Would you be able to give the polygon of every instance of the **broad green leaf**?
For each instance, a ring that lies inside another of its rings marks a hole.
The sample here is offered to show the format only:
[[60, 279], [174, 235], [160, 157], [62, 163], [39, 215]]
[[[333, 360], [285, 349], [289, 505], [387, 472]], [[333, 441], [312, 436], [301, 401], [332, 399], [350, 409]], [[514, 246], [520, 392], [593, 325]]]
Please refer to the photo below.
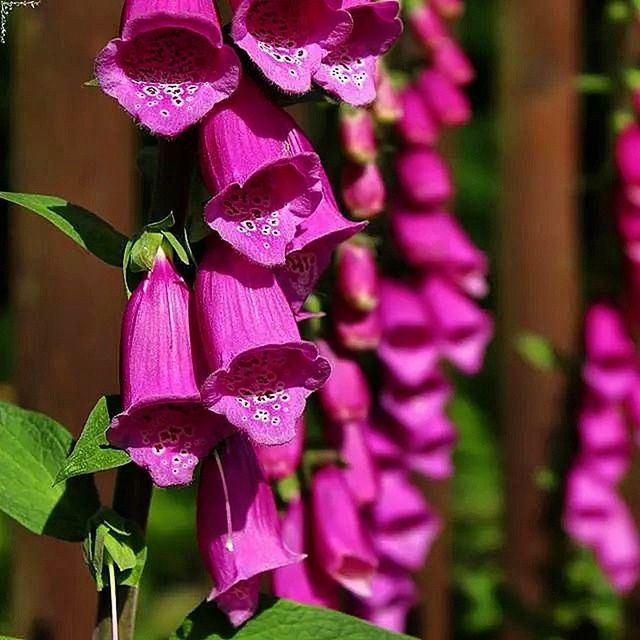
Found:
[[106, 431], [112, 419], [120, 411], [120, 401], [118, 396], [107, 396], [100, 399], [88, 417], [82, 432], [72, 451], [57, 474], [56, 483], [62, 482], [71, 477], [112, 469], [125, 465], [130, 461], [128, 454], [122, 450], [111, 447], [106, 439]]
[[81, 541], [85, 536], [87, 522], [100, 506], [93, 478], [88, 476], [69, 480], [63, 484], [54, 485], [54, 480], [72, 445], [72, 437], [64, 428], [52, 419], [42, 414], [24, 410], [8, 403], [0, 402], [0, 505], [0, 509], [34, 533], [43, 534], [70, 541]]
[[408, 640], [409, 636], [393, 633], [347, 615], [331, 610], [301, 605], [290, 601], [263, 596], [259, 609], [255, 616], [242, 627], [235, 629], [230, 625], [226, 616], [212, 603], [203, 603], [188, 616], [176, 633], [171, 636], [171, 640], [263, 640]]
[[42, 217], [52, 224], [83, 248], [111, 266], [121, 267], [126, 244], [127, 238], [98, 216], [83, 208], [57, 197], [52, 196], [31, 194], [0, 192], [0, 198], [23, 207]]
[[190, 262], [190, 257], [188, 252], [178, 239], [174, 234], [168, 231], [163, 231], [163, 235], [165, 239], [169, 244], [172, 249], [178, 258], [183, 264], [188, 265]]

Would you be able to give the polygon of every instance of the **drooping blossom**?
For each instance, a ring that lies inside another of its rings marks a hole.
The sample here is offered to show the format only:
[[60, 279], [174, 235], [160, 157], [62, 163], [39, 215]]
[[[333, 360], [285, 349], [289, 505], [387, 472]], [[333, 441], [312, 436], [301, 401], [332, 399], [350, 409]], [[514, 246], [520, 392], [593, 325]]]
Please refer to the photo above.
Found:
[[397, 120], [396, 127], [398, 133], [405, 144], [410, 145], [432, 146], [437, 142], [439, 135], [439, 125], [429, 108], [420, 91], [413, 84], [409, 84], [401, 91], [400, 96], [402, 107], [402, 116]]
[[452, 38], [447, 38], [433, 51], [433, 65], [434, 69], [448, 77], [454, 84], [461, 85], [465, 85], [473, 81], [475, 77], [475, 71], [468, 57], [456, 41]]
[[306, 398], [325, 383], [330, 374], [330, 365], [319, 355], [315, 345], [301, 340], [296, 322], [286, 297], [273, 272], [245, 260], [223, 242], [213, 240], [208, 246], [196, 276], [196, 305], [203, 346], [210, 374], [201, 388], [203, 403], [214, 413], [223, 415], [234, 425], [260, 444], [283, 444], [292, 440], [296, 432], [296, 425], [305, 408]]
[[209, 0], [125, 0], [122, 17], [121, 36], [110, 41], [96, 59], [96, 76], [102, 89], [111, 96], [140, 123], [157, 135], [174, 137], [204, 117], [216, 104], [230, 96], [237, 87], [241, 71], [240, 63], [232, 48], [224, 45], [218, 16], [214, 4]]
[[377, 142], [373, 117], [370, 111], [362, 108], [355, 109], [343, 106], [340, 111], [339, 131], [342, 149], [344, 153], [351, 162], [362, 164], [373, 162], [377, 156]]
[[372, 108], [377, 120], [384, 124], [393, 124], [402, 116], [402, 106], [400, 102], [398, 94], [389, 76], [388, 72], [379, 61], [377, 71], [377, 89], [376, 98]]
[[204, 215], [207, 224], [238, 251], [254, 262], [269, 267], [285, 264], [287, 254], [301, 222], [314, 212], [322, 200], [322, 169], [319, 159], [292, 118], [268, 99], [249, 78], [244, 78], [232, 98], [217, 106], [206, 119], [201, 128], [201, 165], [204, 181], [210, 192], [216, 194], [206, 206]]
[[353, 217], [360, 220], [365, 220], [375, 217], [383, 211], [386, 197], [386, 187], [379, 167], [374, 161], [366, 164], [349, 163], [345, 165], [342, 175], [342, 197], [347, 208]]
[[239, 626], [252, 616], [257, 607], [260, 575], [277, 568], [302, 561], [304, 556], [289, 549], [283, 539], [273, 494], [262, 473], [252, 446], [240, 433], [220, 445], [213, 458], [208, 459], [204, 466], [198, 492], [197, 533], [200, 550], [205, 566], [213, 581], [213, 587], [209, 596], [228, 616], [234, 626]]
[[463, 90], [446, 75], [437, 69], [428, 69], [421, 72], [418, 78], [417, 85], [422, 93], [423, 97], [431, 111], [442, 126], [452, 127], [461, 126], [467, 124], [471, 117], [471, 108], [469, 100]]
[[370, 312], [378, 306], [379, 300], [379, 279], [375, 253], [373, 247], [364, 239], [357, 237], [350, 241], [343, 243], [337, 251], [337, 260], [336, 287], [341, 299], [355, 309], [364, 312]]
[[334, 333], [337, 343], [344, 349], [351, 351], [369, 351], [377, 348], [380, 343], [382, 331], [380, 320], [380, 314], [378, 309], [368, 312], [362, 312], [354, 309], [346, 304], [339, 304], [333, 309]]
[[301, 462], [303, 453], [305, 434], [305, 428], [304, 419], [301, 417], [296, 427], [294, 438], [288, 443], [281, 445], [254, 445], [255, 451], [261, 465], [264, 474], [268, 482], [278, 481], [288, 477], [295, 473]]
[[450, 172], [442, 157], [435, 150], [419, 147], [411, 147], [401, 150], [398, 154], [396, 160], [396, 167], [398, 183], [402, 194], [411, 204], [416, 206], [439, 207], [453, 196], [453, 187]]
[[199, 386], [202, 366], [197, 360], [199, 336], [192, 331], [191, 304], [191, 291], [161, 248], [151, 270], [135, 290], [126, 307], [122, 327], [121, 350], [121, 388], [123, 412], [114, 418], [108, 432], [108, 439], [114, 446], [126, 449], [135, 463], [148, 470], [155, 484], [163, 487], [191, 482], [195, 467], [230, 430], [225, 421], [207, 411], [200, 402]]
[[430, 53], [438, 47], [440, 43], [449, 38], [448, 30], [444, 21], [431, 2], [417, 3], [408, 10], [409, 23], [413, 32], [422, 46]]

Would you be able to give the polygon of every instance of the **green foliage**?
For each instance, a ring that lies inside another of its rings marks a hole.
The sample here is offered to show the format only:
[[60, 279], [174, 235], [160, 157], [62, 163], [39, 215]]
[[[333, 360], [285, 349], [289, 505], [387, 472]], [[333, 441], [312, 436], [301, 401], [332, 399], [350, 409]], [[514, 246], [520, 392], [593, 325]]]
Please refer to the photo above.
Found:
[[524, 332], [517, 337], [516, 344], [517, 351], [524, 360], [542, 371], [551, 371], [559, 367], [559, 359], [552, 344], [544, 337], [536, 334]]
[[112, 419], [120, 410], [120, 400], [118, 396], [101, 397], [90, 414], [80, 436], [73, 449], [56, 476], [56, 483], [62, 482], [72, 477], [102, 471], [119, 467], [128, 463], [130, 459], [126, 452], [110, 447], [106, 437], [106, 431]]
[[203, 603], [188, 616], [176, 633], [172, 635], [170, 640], [224, 640], [232, 638], [236, 640], [337, 640], [399, 640], [403, 639], [408, 640], [409, 636], [393, 633], [371, 625], [356, 618], [331, 610], [301, 605], [287, 600], [280, 600], [264, 596], [261, 600], [259, 611], [252, 619], [239, 629], [233, 629], [226, 616], [212, 603]]
[[127, 242], [127, 238], [98, 216], [83, 208], [57, 197], [43, 195], [0, 192], [0, 198], [24, 208], [40, 216], [52, 224], [84, 249], [111, 266], [121, 267]]
[[54, 485], [54, 480], [72, 445], [71, 435], [59, 424], [43, 414], [23, 410], [8, 403], [0, 402], [0, 499], [0, 509], [34, 533], [43, 534], [70, 541], [81, 541], [85, 535], [87, 522], [100, 506], [96, 489], [92, 477], [72, 479], [63, 484]]
[[114, 565], [117, 584], [134, 587], [138, 586], [145, 566], [147, 555], [147, 550], [142, 533], [134, 522], [126, 520], [111, 509], [103, 508], [89, 520], [89, 530], [83, 545], [83, 549], [85, 560], [95, 580], [98, 591], [102, 591], [109, 583], [108, 565], [112, 563]]

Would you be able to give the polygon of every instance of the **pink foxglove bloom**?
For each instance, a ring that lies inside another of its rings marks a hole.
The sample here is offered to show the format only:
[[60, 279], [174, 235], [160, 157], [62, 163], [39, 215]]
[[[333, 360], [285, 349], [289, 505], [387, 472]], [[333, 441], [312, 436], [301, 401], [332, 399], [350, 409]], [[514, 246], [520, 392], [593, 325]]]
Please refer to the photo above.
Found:
[[230, 0], [234, 11], [231, 34], [236, 44], [243, 49], [269, 80], [288, 93], [304, 93], [310, 90], [312, 76], [319, 68], [322, 59], [348, 36], [351, 28], [351, 20], [347, 12], [335, 8], [336, 3], [330, 0]]
[[465, 85], [473, 81], [475, 77], [475, 71], [470, 61], [465, 53], [455, 40], [448, 38], [440, 44], [433, 54], [433, 63], [434, 69], [445, 75], [454, 83], [458, 85]]
[[209, 115], [201, 128], [201, 164], [204, 181], [209, 191], [215, 195], [207, 205], [204, 213], [207, 224], [238, 251], [256, 263], [271, 267], [284, 264], [287, 252], [301, 221], [313, 213], [322, 200], [322, 169], [317, 155], [311, 151], [294, 121], [286, 112], [270, 102], [250, 79], [245, 78], [231, 99], [217, 106]]
[[380, 316], [377, 309], [370, 312], [361, 312], [353, 309], [344, 303], [340, 303], [334, 308], [333, 313], [335, 337], [340, 346], [347, 350], [354, 351], [369, 351], [377, 348], [380, 343], [382, 330], [380, 323]]
[[415, 211], [403, 206], [398, 206], [394, 211], [391, 218], [395, 238], [399, 248], [408, 262], [419, 269], [439, 274], [455, 283], [468, 294], [474, 297], [483, 297], [489, 292], [486, 278], [488, 271], [488, 260], [485, 254], [475, 246], [465, 231], [451, 214], [441, 210], [424, 211]]
[[161, 249], [150, 271], [127, 303], [122, 328], [121, 351], [121, 386], [124, 411], [114, 419], [108, 433], [108, 439], [114, 446], [126, 449], [135, 463], [148, 470], [155, 484], [163, 487], [191, 483], [196, 466], [229, 431], [224, 420], [207, 412], [200, 402], [199, 383], [199, 363], [193, 360], [198, 351], [198, 336], [192, 334], [190, 313], [191, 293], [189, 288]]
[[301, 462], [303, 453], [305, 434], [305, 429], [304, 420], [301, 418], [298, 423], [295, 436], [290, 442], [282, 445], [255, 445], [255, 451], [258, 458], [267, 481], [271, 482], [281, 480], [295, 473]]
[[426, 102], [434, 115], [441, 125], [453, 127], [467, 124], [471, 117], [471, 105], [463, 90], [446, 75], [437, 69], [427, 69], [421, 73], [418, 79], [418, 85]]
[[357, 237], [353, 240], [342, 244], [339, 248], [337, 254], [337, 277], [336, 287], [342, 299], [355, 309], [364, 312], [369, 312], [376, 308], [379, 302], [379, 282], [377, 264], [373, 247]]
[[400, 102], [398, 94], [392, 83], [388, 73], [381, 63], [379, 62], [377, 76], [377, 92], [375, 101], [373, 105], [373, 111], [378, 121], [387, 124], [393, 124], [402, 116], [402, 106]]
[[416, 571], [424, 565], [430, 549], [441, 528], [441, 520], [428, 505], [419, 489], [411, 483], [407, 474], [400, 472], [386, 472], [381, 475], [379, 499], [369, 509], [369, 525], [373, 533], [374, 545], [381, 558], [409, 571]]
[[390, 279], [386, 279], [381, 282], [380, 316], [383, 333], [378, 352], [380, 358], [393, 378], [401, 385], [409, 387], [417, 387], [426, 381], [431, 375], [439, 357], [438, 347], [434, 337], [432, 324], [427, 311], [420, 298], [408, 285]]
[[449, 33], [446, 25], [441, 16], [435, 9], [430, 1], [409, 9], [409, 23], [415, 35], [421, 44], [430, 52], [434, 50], [445, 40], [449, 38]]
[[478, 373], [482, 367], [486, 348], [493, 335], [493, 322], [488, 314], [465, 296], [457, 287], [438, 277], [425, 278], [421, 292], [424, 303], [429, 307], [440, 350], [444, 357], [465, 374], [470, 375]]
[[315, 345], [301, 340], [296, 322], [288, 302], [273, 273], [245, 260], [226, 244], [218, 241], [210, 243], [199, 268], [196, 280], [196, 304], [204, 351], [211, 373], [201, 389], [204, 404], [215, 413], [224, 415], [232, 424], [246, 433], [257, 443], [272, 445], [283, 444], [292, 440], [296, 432], [296, 425], [305, 408], [306, 398], [325, 383], [331, 372], [327, 360], [319, 356]]
[[618, 231], [622, 241], [625, 254], [627, 258], [631, 263], [631, 267], [637, 269], [640, 265], [640, 207], [630, 202], [626, 196], [621, 192], [617, 194], [615, 206]]
[[371, 595], [371, 583], [378, 565], [378, 561], [365, 530], [355, 501], [351, 494], [341, 471], [337, 467], [330, 465], [318, 470], [313, 477], [311, 492], [313, 515], [313, 536], [314, 550], [313, 557], [321, 568], [332, 578], [354, 594], [364, 597]]
[[384, 180], [379, 167], [374, 161], [363, 165], [352, 163], [345, 165], [342, 176], [342, 196], [345, 204], [352, 216], [360, 220], [365, 220], [375, 217], [383, 211], [385, 205], [386, 191]]
[[400, 94], [402, 106], [402, 115], [396, 124], [396, 128], [403, 141], [409, 145], [432, 146], [437, 142], [439, 134], [439, 126], [427, 105], [420, 91], [414, 85], [407, 85]]
[[[308, 557], [303, 562], [292, 564], [278, 568], [273, 572], [273, 593], [280, 598], [287, 598], [303, 604], [335, 609], [340, 609], [340, 586], [314, 564], [314, 557]], [[298, 553], [303, 553], [307, 547], [312, 531], [308, 531], [307, 512], [305, 505], [300, 498], [290, 503], [282, 521], [282, 530], [283, 538], [288, 547]]]
[[615, 149], [616, 162], [627, 198], [636, 206], [640, 206], [640, 127], [636, 124], [631, 124], [624, 129], [618, 136]]
[[342, 148], [348, 159], [355, 163], [364, 164], [375, 161], [377, 155], [377, 143], [374, 123], [372, 113], [365, 109], [355, 109], [347, 107], [343, 107], [340, 112], [340, 136]]
[[113, 98], [139, 122], [158, 135], [173, 137], [200, 120], [218, 103], [231, 95], [237, 87], [241, 71], [240, 63], [232, 48], [223, 44], [220, 23], [215, 7], [210, 0], [125, 0], [122, 18], [121, 37], [111, 40], [98, 56], [96, 62], [96, 75], [102, 89]]
[[397, 154], [396, 166], [398, 181], [402, 193], [411, 204], [418, 206], [437, 207], [443, 204], [453, 196], [453, 186], [451, 177], [448, 167], [440, 155], [434, 150], [418, 147], [406, 148]]
[[371, 399], [366, 377], [355, 360], [335, 353], [325, 341], [318, 341], [318, 349], [321, 355], [331, 364], [332, 370], [331, 375], [324, 386], [319, 390], [318, 397], [325, 413], [332, 422], [343, 424], [348, 422], [361, 421], [365, 420], [369, 414]]
[[258, 604], [259, 577], [262, 573], [303, 560], [304, 556], [289, 549], [283, 541], [276, 506], [271, 489], [264, 478], [251, 444], [239, 433], [226, 440], [204, 466], [198, 492], [197, 529], [199, 547], [206, 568], [213, 580], [213, 588], [209, 596], [229, 617], [234, 626], [239, 626], [252, 616]]
[[314, 77], [315, 82], [321, 87], [351, 105], [362, 106], [369, 104], [376, 98], [376, 66], [378, 58], [389, 50], [402, 32], [402, 23], [399, 17], [400, 3], [396, 0], [342, 0], [342, 8], [347, 10], [352, 20], [353, 27], [349, 36], [326, 56]]
[[585, 342], [586, 360], [583, 370], [583, 377], [588, 387], [595, 393], [608, 400], [622, 400], [636, 382], [636, 369], [635, 346], [625, 327], [623, 316], [617, 308], [606, 302], [598, 302], [591, 306], [585, 318]]

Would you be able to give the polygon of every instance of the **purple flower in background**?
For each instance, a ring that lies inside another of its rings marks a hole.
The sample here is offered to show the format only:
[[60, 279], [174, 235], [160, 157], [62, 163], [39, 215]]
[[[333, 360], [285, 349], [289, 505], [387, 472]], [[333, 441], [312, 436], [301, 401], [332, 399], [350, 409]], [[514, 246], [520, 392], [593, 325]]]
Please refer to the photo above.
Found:
[[265, 266], [284, 265], [288, 251], [301, 221], [313, 213], [322, 200], [322, 169], [319, 159], [307, 142], [302, 149], [304, 135], [286, 112], [270, 102], [250, 79], [244, 79], [231, 99], [216, 107], [209, 115], [201, 128], [201, 164], [204, 181], [209, 191], [216, 194], [206, 206], [205, 217], [207, 224], [238, 251], [253, 261]]
[[428, 69], [421, 72], [418, 78], [418, 86], [429, 108], [441, 125], [451, 127], [460, 126], [468, 123], [472, 115], [470, 102], [462, 89], [446, 75], [437, 69]]
[[96, 75], [102, 89], [113, 98], [139, 122], [158, 135], [174, 137], [203, 118], [213, 106], [231, 95], [237, 87], [241, 71], [240, 63], [233, 49], [223, 44], [219, 18], [211, 0], [126, 0], [122, 17], [121, 37], [111, 40], [99, 54], [96, 61]]
[[315, 345], [301, 340], [296, 322], [286, 297], [272, 272], [246, 261], [227, 245], [218, 241], [209, 244], [198, 270], [196, 281], [196, 297], [198, 320], [202, 336], [203, 348], [211, 373], [201, 389], [203, 402], [211, 411], [224, 415], [233, 425], [247, 433], [256, 442], [262, 444], [283, 444], [293, 439], [298, 421], [303, 412], [308, 395], [322, 386], [330, 375], [330, 367], [326, 359], [319, 356]]
[[442, 157], [435, 151], [427, 148], [417, 147], [410, 147], [399, 152], [396, 159], [396, 167], [398, 182], [402, 194], [412, 205], [428, 207], [437, 207], [442, 205], [453, 196], [453, 187], [450, 172]]
[[473, 81], [475, 77], [475, 71], [469, 59], [457, 42], [451, 38], [447, 38], [439, 44], [433, 53], [433, 65], [434, 69], [448, 77], [454, 84], [461, 85], [465, 85]]
[[355, 310], [346, 304], [342, 303], [333, 308], [334, 332], [337, 343], [343, 348], [350, 351], [367, 351], [375, 349], [379, 346], [381, 338], [380, 316], [377, 309], [370, 312], [362, 312]]
[[310, 90], [312, 76], [318, 71], [322, 59], [347, 37], [352, 27], [352, 21], [348, 13], [336, 7], [334, 0], [230, 0], [234, 11], [231, 34], [236, 44], [244, 50], [269, 80], [286, 92], [293, 93], [304, 93]]
[[619, 133], [616, 143], [615, 155], [617, 167], [620, 175], [627, 198], [636, 206], [640, 206], [640, 126], [634, 123], [626, 127], [623, 131]]
[[197, 526], [198, 542], [205, 565], [214, 583], [208, 600], [214, 600], [229, 617], [234, 626], [239, 626], [252, 616], [258, 604], [259, 577], [262, 573], [303, 560], [304, 556], [289, 549], [283, 541], [275, 502], [270, 488], [263, 476], [251, 444], [241, 435], [236, 435], [224, 442], [216, 453], [204, 465], [198, 493]]
[[396, 128], [403, 141], [409, 145], [432, 146], [437, 142], [439, 134], [439, 125], [426, 103], [420, 91], [414, 86], [410, 84], [405, 87], [400, 94], [402, 109], [402, 115], [396, 123]]
[[361, 164], [372, 162], [377, 158], [377, 143], [372, 113], [365, 109], [355, 109], [343, 106], [340, 111], [340, 118], [339, 129], [342, 148], [345, 154], [350, 161]]
[[365, 220], [375, 217], [383, 211], [386, 197], [386, 189], [383, 177], [377, 163], [372, 162], [365, 164], [359, 164], [351, 163], [344, 166], [342, 176], [342, 196], [345, 204], [352, 216], [360, 220]]
[[314, 475], [311, 489], [313, 533], [313, 557], [319, 566], [332, 578], [354, 594], [365, 597], [371, 594], [371, 583], [378, 565], [378, 561], [365, 530], [355, 501], [349, 490], [342, 472], [336, 467], [331, 465], [318, 470]]
[[402, 106], [399, 99], [398, 93], [394, 87], [387, 71], [379, 60], [377, 70], [377, 90], [375, 102], [373, 104], [373, 111], [378, 121], [387, 124], [393, 124], [402, 116]]
[[301, 418], [296, 427], [296, 432], [292, 441], [282, 445], [254, 445], [255, 452], [260, 462], [263, 471], [266, 478], [269, 482], [281, 480], [295, 473], [301, 462], [303, 453], [305, 434], [305, 427], [303, 418]]
[[414, 33], [419, 41], [425, 48], [430, 53], [438, 47], [442, 42], [450, 37], [447, 27], [441, 16], [430, 2], [425, 2], [409, 8], [409, 23]]
[[193, 334], [190, 313], [191, 291], [161, 249], [150, 271], [128, 301], [123, 319], [121, 345], [121, 386], [124, 411], [114, 418], [108, 432], [108, 439], [114, 446], [126, 449], [135, 463], [148, 470], [155, 484], [162, 487], [191, 483], [196, 466], [230, 430], [225, 420], [211, 414], [201, 405], [198, 374], [199, 363], [194, 360], [198, 352], [198, 336]]
[[378, 271], [374, 249], [365, 239], [357, 237], [351, 241], [343, 243], [339, 248], [337, 254], [337, 264], [336, 287], [342, 300], [357, 310], [364, 312], [369, 312], [376, 308], [379, 302], [379, 284]]

